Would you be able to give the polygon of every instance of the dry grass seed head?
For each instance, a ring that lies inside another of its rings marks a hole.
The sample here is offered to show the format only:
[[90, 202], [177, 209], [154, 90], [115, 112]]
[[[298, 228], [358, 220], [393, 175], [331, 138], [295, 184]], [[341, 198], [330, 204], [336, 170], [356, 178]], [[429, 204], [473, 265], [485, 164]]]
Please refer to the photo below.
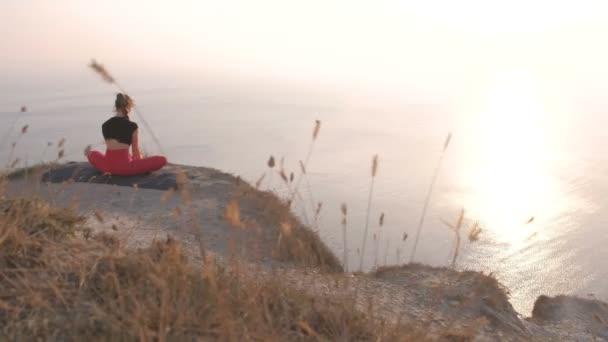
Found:
[[478, 222], [475, 222], [472, 226], [470, 231], [468, 237], [471, 242], [478, 241], [479, 239], [479, 235], [481, 234], [482, 230]]
[[372, 177], [375, 177], [377, 172], [378, 164], [378, 156], [377, 154], [373, 156], [372, 167]]
[[320, 130], [321, 122], [320, 120], [315, 120], [315, 125], [313, 131], [313, 140], [317, 140], [316, 139], [318, 135]]
[[116, 81], [115, 80], [105, 68], [104, 66], [100, 64], [95, 60], [93, 59], [89, 65], [95, 72], [101, 76], [103, 80], [109, 83], [113, 83]]
[[448, 147], [451, 140], [452, 135], [451, 131], [447, 136], [444, 142], [443, 151], [446, 151]]
[[274, 156], [271, 155], [268, 160], [267, 164], [269, 168], [274, 168], [275, 164], [275, 160]]

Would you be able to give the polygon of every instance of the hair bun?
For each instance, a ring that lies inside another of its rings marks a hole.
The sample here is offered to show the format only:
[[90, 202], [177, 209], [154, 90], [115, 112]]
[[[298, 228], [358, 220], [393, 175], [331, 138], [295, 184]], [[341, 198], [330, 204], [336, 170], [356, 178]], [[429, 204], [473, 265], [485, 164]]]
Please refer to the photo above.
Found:
[[128, 113], [133, 106], [134, 105], [133, 101], [129, 96], [129, 95], [122, 93], [117, 93], [115, 103], [115, 108], [117, 112], [122, 112], [120, 113], [128, 114]]

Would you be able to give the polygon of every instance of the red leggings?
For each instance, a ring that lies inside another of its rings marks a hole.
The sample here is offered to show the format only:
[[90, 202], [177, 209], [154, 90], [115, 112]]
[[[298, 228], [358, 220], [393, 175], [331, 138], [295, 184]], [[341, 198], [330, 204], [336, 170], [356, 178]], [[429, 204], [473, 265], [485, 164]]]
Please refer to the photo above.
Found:
[[163, 156], [155, 156], [139, 159], [141, 160], [133, 160], [129, 154], [129, 149], [119, 149], [117, 150], [107, 150], [105, 155], [98, 151], [92, 151], [88, 153], [87, 157], [89, 161], [95, 168], [104, 173], [109, 173], [114, 175], [125, 176], [142, 174], [158, 170], [167, 164], [167, 159]]

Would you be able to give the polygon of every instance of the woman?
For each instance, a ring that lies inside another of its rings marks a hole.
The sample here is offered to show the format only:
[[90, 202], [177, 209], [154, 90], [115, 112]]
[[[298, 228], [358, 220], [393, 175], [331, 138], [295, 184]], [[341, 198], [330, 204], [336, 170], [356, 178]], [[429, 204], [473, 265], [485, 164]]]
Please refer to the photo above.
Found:
[[[103, 123], [102, 127], [102, 131], [106, 144], [106, 154], [96, 151], [92, 151], [88, 153], [87, 157], [90, 163], [101, 172], [122, 176], [135, 175], [142, 174], [158, 170], [167, 164], [167, 159], [162, 156], [155, 156], [143, 158], [139, 148], [138, 125], [134, 122], [130, 121], [129, 114], [134, 105], [133, 99], [125, 94], [120, 93], [116, 95], [115, 106], [115, 111], [116, 115]], [[132, 157], [129, 153], [129, 147], [132, 147]]]

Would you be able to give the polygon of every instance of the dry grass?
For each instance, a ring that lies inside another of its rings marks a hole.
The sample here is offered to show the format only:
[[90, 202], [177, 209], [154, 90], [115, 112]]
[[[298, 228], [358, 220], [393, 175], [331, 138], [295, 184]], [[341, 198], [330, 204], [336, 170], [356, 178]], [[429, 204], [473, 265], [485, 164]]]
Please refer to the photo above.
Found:
[[379, 244], [382, 239], [382, 229], [384, 222], [385, 215], [386, 214], [382, 213], [379, 217], [379, 222], [377, 231], [374, 235], [375, 248], [374, 255], [374, 264], [373, 269], [377, 269], [378, 265], [378, 260]]
[[238, 267], [222, 267], [208, 256], [203, 265], [196, 266], [189, 262], [179, 243], [171, 239], [153, 242], [147, 249], [126, 250], [119, 241], [107, 234], [91, 236], [79, 217], [67, 210], [53, 208], [40, 200], [1, 200], [0, 207], [4, 214], [0, 218], [0, 315], [0, 338], [4, 340], [155, 340], [159, 341], [176, 340], [282, 340], [305, 341], [352, 340], [419, 341], [423, 336], [413, 327], [380, 322], [353, 310], [351, 306], [324, 298], [310, 296], [286, 287], [277, 277], [255, 277]]
[[416, 232], [414, 236], [414, 241], [409, 261], [410, 263], [414, 262], [415, 257], [419, 239], [424, 223], [427, 211], [433, 191], [435, 185], [437, 180], [446, 151], [450, 143], [452, 136], [450, 132], [446, 138], [444, 142], [443, 149], [441, 153], [436, 166], [426, 195], [418, 225], [417, 224]]
[[341, 222], [342, 227], [343, 245], [343, 263], [342, 263], [344, 271], [348, 271], [348, 255], [347, 234], [347, 212], [348, 212], [346, 203], [342, 203], [341, 206], [342, 219]]
[[369, 224], [369, 220], [371, 212], [372, 199], [375, 179], [377, 173], [378, 165], [378, 155], [374, 155], [372, 160], [371, 177], [371, 182], [368, 195], [368, 202], [367, 204], [366, 215], [364, 233], [360, 251], [361, 251], [359, 269], [359, 271], [363, 272], [363, 263], [365, 256], [365, 251], [367, 240]]
[[[452, 230], [454, 234], [454, 244], [452, 250], [452, 259], [451, 266], [453, 269], [456, 265], [457, 259], [459, 255], [461, 244], [461, 230], [463, 226], [465, 218], [465, 211], [463, 207], [460, 212], [457, 220], [455, 224], [451, 224], [450, 222], [441, 219], [442, 223]], [[471, 224], [469, 228], [468, 238], [471, 243], [478, 241], [482, 230], [478, 222], [474, 222], [476, 223]]]
[[[274, 238], [278, 238], [274, 254], [275, 258], [282, 261], [288, 261], [307, 266], [318, 267], [327, 271], [342, 272], [341, 262], [323, 242], [318, 234], [304, 224], [293, 214], [287, 201], [280, 198], [270, 191], [259, 191], [245, 182], [240, 181], [233, 194], [233, 199], [243, 206], [251, 206], [257, 222], [270, 229], [268, 233]], [[289, 234], [285, 234], [280, 228], [286, 225], [290, 227]]]

